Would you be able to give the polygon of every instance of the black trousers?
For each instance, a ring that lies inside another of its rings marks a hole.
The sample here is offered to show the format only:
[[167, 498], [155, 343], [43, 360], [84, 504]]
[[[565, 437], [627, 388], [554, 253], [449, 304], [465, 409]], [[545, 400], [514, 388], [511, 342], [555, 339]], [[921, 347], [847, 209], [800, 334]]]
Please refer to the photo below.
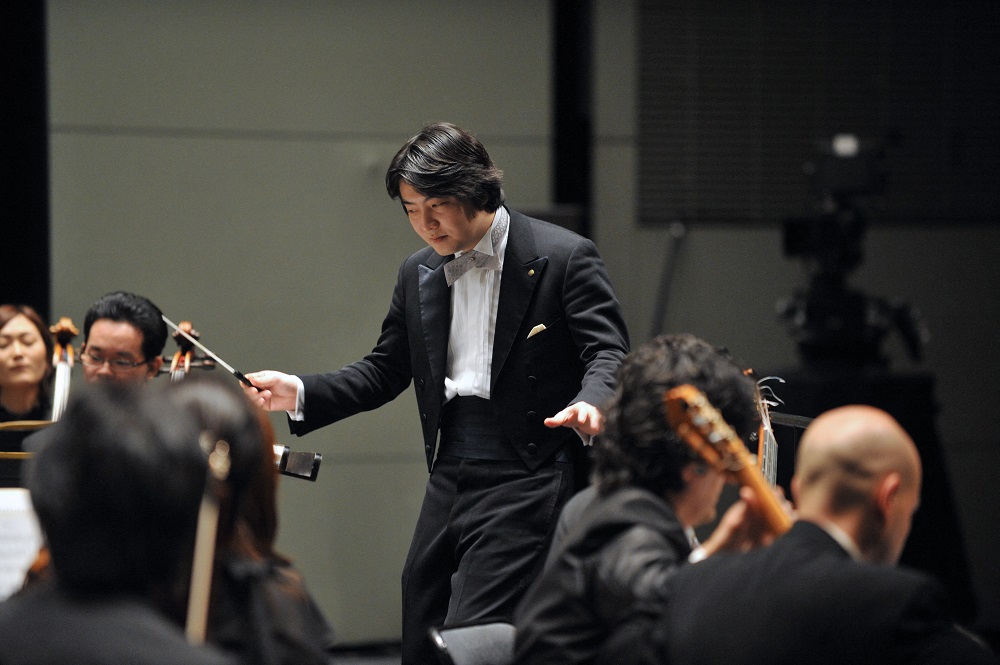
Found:
[[502, 436], [488, 409], [488, 402], [474, 398], [459, 398], [443, 421], [441, 449], [431, 473], [402, 576], [403, 616], [402, 639], [402, 665], [422, 665], [438, 662], [428, 635], [429, 628], [499, 620], [510, 621], [517, 603], [542, 568], [557, 516], [573, 490], [573, 468], [565, 454], [531, 472]]

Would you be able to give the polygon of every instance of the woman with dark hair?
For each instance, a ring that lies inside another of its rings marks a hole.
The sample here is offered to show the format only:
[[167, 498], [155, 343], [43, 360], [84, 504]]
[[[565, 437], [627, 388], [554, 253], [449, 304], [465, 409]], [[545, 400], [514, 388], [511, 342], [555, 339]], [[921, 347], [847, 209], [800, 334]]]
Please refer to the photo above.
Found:
[[235, 655], [246, 665], [328, 664], [334, 633], [306, 588], [301, 574], [274, 547], [278, 525], [276, 496], [278, 477], [274, 456], [274, 433], [265, 413], [256, 410], [230, 380], [203, 375], [172, 384], [167, 389], [174, 402], [193, 415], [207, 442], [225, 441], [229, 445], [230, 470], [220, 489], [218, 532], [207, 632], [208, 641]]
[[51, 415], [51, 378], [53, 373], [52, 360], [54, 344], [47, 326], [35, 310], [26, 305], [0, 304], [0, 422], [19, 420], [48, 420]]

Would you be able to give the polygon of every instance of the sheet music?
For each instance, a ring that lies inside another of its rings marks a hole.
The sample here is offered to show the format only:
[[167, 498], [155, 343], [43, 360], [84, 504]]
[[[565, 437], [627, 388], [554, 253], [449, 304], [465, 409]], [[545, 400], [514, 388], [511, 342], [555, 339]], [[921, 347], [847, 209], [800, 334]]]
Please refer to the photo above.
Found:
[[42, 535], [26, 489], [18, 488], [0, 488], [0, 600], [5, 599], [21, 587], [25, 574], [37, 555], [42, 544]]

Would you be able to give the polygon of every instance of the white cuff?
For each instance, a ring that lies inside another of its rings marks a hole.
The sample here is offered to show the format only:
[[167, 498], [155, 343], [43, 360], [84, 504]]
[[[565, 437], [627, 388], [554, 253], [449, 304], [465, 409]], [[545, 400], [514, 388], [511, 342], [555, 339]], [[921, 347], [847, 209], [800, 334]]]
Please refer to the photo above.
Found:
[[700, 545], [691, 551], [688, 557], [688, 562], [693, 564], [701, 561], [707, 558], [707, 553], [705, 549]]
[[286, 411], [290, 419], [296, 421], [304, 421], [305, 417], [304, 410], [304, 384], [302, 380], [299, 376], [293, 375], [293, 377], [297, 383], [296, 403], [296, 407], [295, 411]]

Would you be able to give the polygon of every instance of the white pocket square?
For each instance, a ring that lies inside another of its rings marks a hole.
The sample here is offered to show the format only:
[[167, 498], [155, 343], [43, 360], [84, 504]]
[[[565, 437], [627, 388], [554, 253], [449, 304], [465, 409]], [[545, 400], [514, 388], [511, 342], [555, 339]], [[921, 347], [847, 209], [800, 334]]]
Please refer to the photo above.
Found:
[[527, 337], [529, 339], [535, 335], [545, 330], [546, 326], [543, 324], [539, 324], [534, 326], [528, 334]]

